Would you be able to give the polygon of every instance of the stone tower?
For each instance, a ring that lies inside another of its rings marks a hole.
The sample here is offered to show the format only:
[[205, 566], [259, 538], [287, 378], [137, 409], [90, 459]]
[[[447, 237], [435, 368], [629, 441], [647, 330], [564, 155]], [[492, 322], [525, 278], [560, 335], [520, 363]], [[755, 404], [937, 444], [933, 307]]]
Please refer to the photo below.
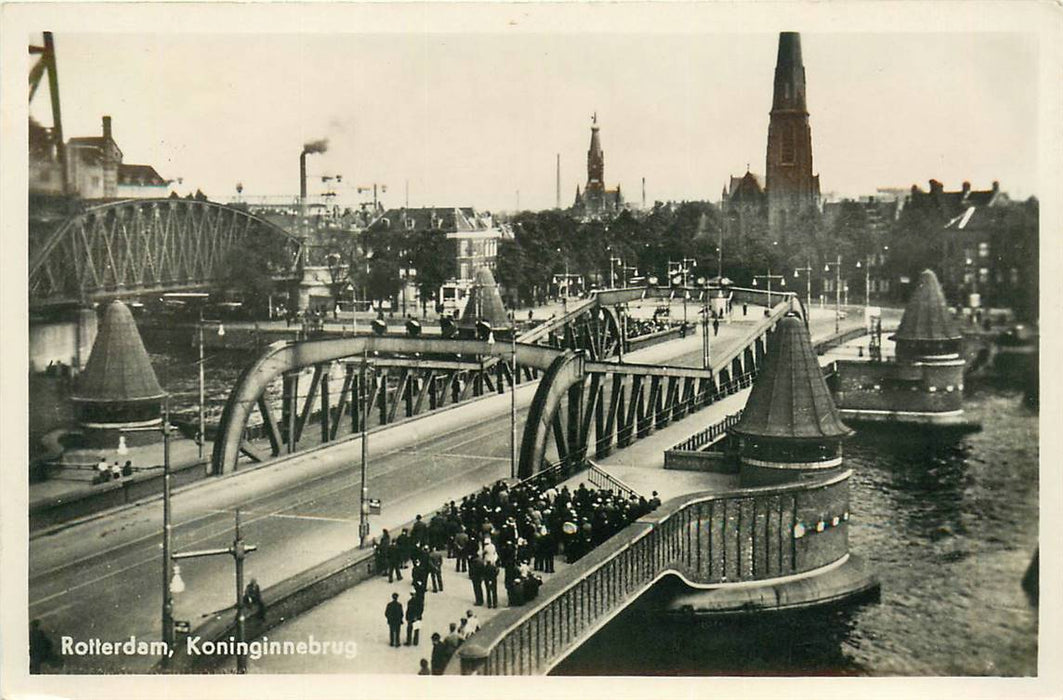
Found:
[[604, 154], [601, 147], [599, 136], [599, 128], [597, 124], [596, 113], [592, 119], [591, 138], [590, 146], [588, 150], [587, 161], [588, 176], [586, 190], [596, 189], [600, 190], [604, 190]]
[[766, 165], [766, 182], [769, 230], [773, 235], [784, 236], [800, 215], [817, 207], [819, 196], [819, 179], [813, 173], [811, 134], [806, 103], [806, 86], [799, 34], [795, 32], [781, 32], [779, 39], [772, 108], [770, 113]]

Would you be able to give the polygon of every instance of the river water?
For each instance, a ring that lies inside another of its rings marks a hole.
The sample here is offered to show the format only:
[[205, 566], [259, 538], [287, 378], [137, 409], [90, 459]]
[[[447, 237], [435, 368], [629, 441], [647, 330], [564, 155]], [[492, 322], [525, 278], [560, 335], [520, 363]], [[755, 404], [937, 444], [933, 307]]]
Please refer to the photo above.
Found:
[[1037, 610], [1019, 585], [1038, 543], [1038, 425], [1036, 412], [1024, 407], [1020, 391], [984, 382], [970, 382], [967, 388], [966, 412], [983, 422], [983, 431], [948, 441], [934, 441], [904, 432], [865, 429], [845, 444], [846, 464], [853, 468], [851, 548], [865, 558], [882, 582], [881, 601], [836, 609], [777, 614], [720, 622], [664, 622], [651, 611], [671, 594], [664, 581], [616, 618], [554, 670], [556, 675], [803, 675], [1028, 676], [1037, 674]]

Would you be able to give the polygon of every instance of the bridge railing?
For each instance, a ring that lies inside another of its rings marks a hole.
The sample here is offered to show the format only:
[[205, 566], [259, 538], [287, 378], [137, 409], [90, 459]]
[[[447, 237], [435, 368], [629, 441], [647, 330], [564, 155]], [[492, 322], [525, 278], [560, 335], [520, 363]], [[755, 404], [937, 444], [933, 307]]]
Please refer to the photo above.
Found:
[[727, 430], [737, 424], [742, 416], [743, 410], [727, 416], [722, 420], [693, 435], [672, 447], [671, 450], [690, 451], [697, 451], [702, 447], [712, 443], [725, 434]]
[[593, 461], [587, 458], [588, 468], [588, 480], [596, 489], [605, 490], [612, 490], [623, 494], [628, 497], [633, 496], [638, 497], [640, 494], [621, 480], [610, 474]]
[[852, 471], [846, 471], [814, 481], [726, 492], [692, 494], [673, 499], [621, 531], [544, 584], [537, 599], [524, 607], [504, 609], [460, 648], [457, 660], [448, 665], [447, 673], [495, 675], [544, 674], [663, 575], [672, 572], [697, 585], [722, 585], [779, 579], [807, 573], [842, 560], [848, 553], [849, 481]]

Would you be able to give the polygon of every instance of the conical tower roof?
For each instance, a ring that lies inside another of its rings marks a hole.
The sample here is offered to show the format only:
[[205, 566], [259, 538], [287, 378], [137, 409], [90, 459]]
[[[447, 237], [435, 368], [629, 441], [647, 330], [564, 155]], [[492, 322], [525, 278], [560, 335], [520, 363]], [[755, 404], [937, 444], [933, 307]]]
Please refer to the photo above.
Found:
[[894, 338], [899, 341], [929, 341], [958, 340], [962, 338], [961, 334], [957, 331], [949, 312], [941, 286], [934, 272], [928, 269], [922, 272], [916, 289], [910, 298]]
[[741, 419], [733, 431], [743, 435], [781, 439], [816, 440], [845, 437], [852, 432], [842, 421], [827, 387], [807, 330], [802, 322], [795, 316], [788, 316], [780, 320], [770, 339], [763, 367], [755, 381]]
[[117, 403], [143, 401], [162, 398], [165, 394], [158, 381], [130, 310], [122, 301], [114, 301], [108, 307], [85, 369], [79, 377], [78, 389], [74, 400], [85, 402], [110, 402]]
[[480, 267], [475, 274], [473, 287], [461, 318], [461, 325], [470, 326], [481, 320], [485, 321], [495, 328], [509, 327], [510, 322], [495, 280], [489, 268], [485, 267]]

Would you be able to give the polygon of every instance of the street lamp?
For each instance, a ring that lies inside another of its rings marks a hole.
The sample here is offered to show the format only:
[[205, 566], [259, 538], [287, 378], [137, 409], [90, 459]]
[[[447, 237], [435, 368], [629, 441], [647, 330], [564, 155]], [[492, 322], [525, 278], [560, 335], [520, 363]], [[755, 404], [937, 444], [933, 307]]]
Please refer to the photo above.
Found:
[[610, 265], [610, 288], [616, 288], [614, 267], [614, 263], [620, 264], [623, 269], [623, 263], [622, 259], [611, 255], [609, 259]]
[[[199, 427], [197, 439], [198, 447], [198, 460], [204, 460], [205, 438], [205, 378], [204, 337], [203, 333], [204, 323], [202, 305], [199, 310], [198, 333], [198, 393], [199, 402], [198, 413]], [[223, 337], [225, 333], [223, 324], [219, 324], [217, 333], [219, 337]]]
[[809, 260], [804, 267], [799, 267], [794, 270], [794, 278], [796, 279], [800, 277], [800, 272], [805, 272], [806, 280], [806, 297], [805, 318], [806, 328], [809, 328], [809, 310], [811, 306], [811, 276], [812, 268]]
[[772, 280], [776, 279], [780, 280], [780, 285], [784, 287], [786, 284], [784, 275], [772, 275], [770, 266], [766, 275], [753, 275], [753, 287], [759, 286], [758, 285], [757, 279], [765, 279], [767, 287], [767, 302], [768, 310], [772, 309], [771, 298], [771, 288]]
[[842, 259], [839, 254], [835, 262], [826, 262], [824, 271], [829, 273], [832, 266], [835, 268], [835, 294], [836, 298], [835, 311], [835, 334], [839, 333], [840, 325], [840, 307], [841, 303], [840, 296], [841, 292], [840, 275], [840, 271], [842, 263]]
[[[169, 653], [174, 647], [173, 599], [171, 585], [174, 574], [171, 556], [172, 541], [170, 440], [169, 405], [169, 395], [163, 399], [162, 410], [163, 417], [161, 426], [154, 426], [135, 428], [124, 428], [121, 432], [150, 432], [161, 430], [163, 438], [163, 492], [162, 587], [162, 639], [168, 651], [161, 661], [165, 667], [169, 664]], [[176, 580], [179, 590], [183, 590], [183, 582], [178, 576]], [[120, 434], [120, 449], [125, 442]]]
[[368, 458], [368, 435], [369, 393], [367, 383], [367, 377], [370, 369], [368, 361], [368, 351], [364, 347], [360, 385], [362, 410], [361, 441], [360, 490], [359, 527], [359, 549], [365, 549], [369, 532], [368, 508], [367, 462]]
[[869, 301], [870, 279], [870, 269], [872, 262], [872, 256], [868, 255], [864, 261], [857, 261], [856, 266], [858, 269], [863, 267], [865, 274], [865, 315], [867, 314], [867, 310], [870, 306]]
[[708, 283], [704, 278], [698, 278], [698, 284], [704, 286], [702, 297], [703, 302], [702, 313], [703, 336], [702, 353], [702, 367], [707, 370], [710, 369], [710, 335], [709, 331], [710, 323]]
[[[243, 601], [243, 561], [248, 553], [258, 550], [257, 546], [244, 543], [240, 531], [240, 508], [235, 510], [235, 533], [233, 542], [228, 548], [219, 548], [178, 553], [173, 553], [169, 558], [175, 561], [182, 559], [221, 555], [230, 555], [234, 558], [236, 586], [237, 630], [237, 672], [244, 675], [247, 671], [247, 653], [238, 650], [243, 648], [246, 640], [245, 617]], [[180, 571], [178, 565], [173, 565], [173, 576], [171, 590], [178, 593], [184, 590], [184, 584], [180, 576]]]

